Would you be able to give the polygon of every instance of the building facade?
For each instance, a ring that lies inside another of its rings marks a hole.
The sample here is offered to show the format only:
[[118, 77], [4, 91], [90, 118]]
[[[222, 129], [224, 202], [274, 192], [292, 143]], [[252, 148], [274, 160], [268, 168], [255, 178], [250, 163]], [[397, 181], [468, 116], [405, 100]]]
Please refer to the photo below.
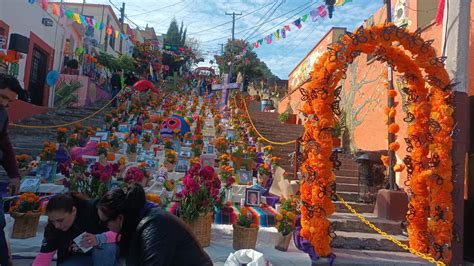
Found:
[[[49, 106], [50, 94], [52, 93], [46, 83], [46, 76], [50, 70], [59, 70], [61, 63], [61, 54], [65, 32], [64, 26], [58, 24], [56, 18], [49, 14], [47, 11], [43, 10], [39, 2], [31, 4], [27, 1], [19, 1], [8, 0], [4, 1], [0, 1], [0, 53], [5, 53], [16, 54], [18, 60], [14, 63], [0, 63], [0, 71], [9, 72], [17, 77], [24, 89], [28, 91], [31, 102], [36, 105], [45, 106]], [[22, 50], [20, 53], [14, 50]]]

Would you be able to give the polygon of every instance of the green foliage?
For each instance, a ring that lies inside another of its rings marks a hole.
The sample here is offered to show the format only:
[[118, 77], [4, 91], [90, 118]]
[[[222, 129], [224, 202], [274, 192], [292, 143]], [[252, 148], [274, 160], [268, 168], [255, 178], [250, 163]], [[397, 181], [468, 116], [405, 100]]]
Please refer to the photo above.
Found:
[[[186, 40], [187, 28], [184, 28], [183, 22], [181, 22], [181, 26], [179, 28], [177, 21], [173, 18], [167, 31], [166, 35], [164, 39], [164, 46], [169, 45], [177, 47], [186, 47]], [[173, 55], [167, 54], [163, 54], [163, 64], [170, 67], [170, 73], [177, 72], [181, 66], [183, 66], [189, 59], [182, 60], [176, 61]]]
[[101, 52], [96, 58], [97, 58], [99, 64], [103, 65], [105, 67], [110, 71], [122, 70], [126, 72], [130, 72], [135, 70], [136, 66], [135, 62], [133, 58], [126, 55], [121, 55], [118, 59], [109, 54]]
[[278, 115], [278, 118], [280, 122], [285, 122], [289, 119], [290, 113], [286, 111]]
[[242, 53], [243, 48], [248, 46], [248, 42], [244, 40], [235, 40], [233, 44], [229, 39], [225, 47], [224, 55], [215, 57], [217, 62], [219, 66], [220, 73], [229, 73], [229, 66], [228, 62], [232, 62], [232, 55], [234, 55], [233, 66], [233, 71], [234, 75], [239, 72], [249, 79], [279, 80], [271, 71], [264, 62], [260, 60], [255, 52], [249, 51], [240, 58], [235, 57]]
[[57, 86], [56, 87], [54, 101], [54, 107], [62, 107], [69, 106], [74, 103], [77, 103], [79, 98], [78, 99], [78, 95], [75, 94], [76, 91], [82, 87], [82, 83], [80, 81], [76, 81], [72, 80], [68, 82], [65, 80], [60, 80]]

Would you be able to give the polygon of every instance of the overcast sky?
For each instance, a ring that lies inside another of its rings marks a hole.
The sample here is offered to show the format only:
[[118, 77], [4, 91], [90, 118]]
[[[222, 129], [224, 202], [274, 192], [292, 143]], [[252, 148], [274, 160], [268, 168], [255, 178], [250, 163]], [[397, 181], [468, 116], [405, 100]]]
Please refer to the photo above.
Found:
[[[177, 0], [173, 1], [165, 0], [111, 0], [115, 5], [120, 6], [122, 2], [126, 3], [126, 14], [129, 20], [144, 28], [147, 24], [154, 27], [157, 33], [165, 33], [173, 16], [177, 19], [179, 24], [182, 19], [188, 30], [188, 36], [194, 37], [200, 41], [200, 47], [206, 54], [206, 62], [213, 58], [214, 54], [220, 53], [220, 43], [225, 43], [227, 39], [231, 37], [232, 17], [224, 14], [228, 12], [243, 13], [237, 17], [235, 28], [235, 37], [246, 39], [252, 43], [300, 17], [323, 3], [323, 0], [188, 0]], [[353, 0], [341, 7], [337, 7], [332, 19], [320, 19], [315, 22], [307, 21], [300, 30], [291, 24], [292, 31], [287, 33], [287, 38], [268, 45], [266, 43], [256, 50], [259, 57], [268, 65], [272, 72], [282, 79], [287, 79], [288, 75], [331, 27], [345, 27], [351, 30], [360, 24], [383, 5], [383, 0]], [[86, 3], [93, 3], [108, 4], [110, 0], [86, 0]], [[66, 2], [82, 2], [82, 0], [69, 0]]]

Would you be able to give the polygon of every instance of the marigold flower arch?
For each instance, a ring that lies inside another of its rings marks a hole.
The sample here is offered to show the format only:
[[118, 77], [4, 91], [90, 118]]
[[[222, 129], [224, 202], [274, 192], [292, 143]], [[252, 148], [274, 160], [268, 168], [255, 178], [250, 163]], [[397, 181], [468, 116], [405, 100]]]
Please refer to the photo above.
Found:
[[408, 192], [410, 197], [409, 210], [407, 214], [409, 241], [410, 246], [420, 252], [430, 254], [436, 259], [448, 263], [451, 259], [452, 219], [452, 162], [451, 158], [453, 119], [453, 86], [444, 67], [444, 58], [437, 57], [431, 40], [426, 41], [421, 38], [421, 30], [410, 32], [406, 30], [406, 24], [398, 27], [391, 24], [366, 28], [361, 27], [353, 33], [346, 33], [318, 59], [311, 74], [311, 80], [300, 89], [304, 103], [304, 111], [308, 118], [303, 138], [307, 152], [301, 167], [303, 178], [300, 189], [302, 202], [302, 226], [301, 235], [310, 241], [320, 256], [330, 256], [331, 227], [327, 217], [334, 212], [335, 208], [330, 198], [332, 192], [330, 184], [336, 181], [333, 169], [331, 129], [335, 126], [335, 115], [340, 114], [339, 107], [341, 87], [337, 87], [340, 80], [344, 78], [348, 66], [360, 53], [375, 54], [378, 60], [390, 64], [394, 70], [403, 75], [405, 87], [403, 91], [407, 94], [407, 112], [404, 121], [409, 123], [406, 140], [409, 154], [404, 160], [408, 177], [406, 185], [410, 188]]

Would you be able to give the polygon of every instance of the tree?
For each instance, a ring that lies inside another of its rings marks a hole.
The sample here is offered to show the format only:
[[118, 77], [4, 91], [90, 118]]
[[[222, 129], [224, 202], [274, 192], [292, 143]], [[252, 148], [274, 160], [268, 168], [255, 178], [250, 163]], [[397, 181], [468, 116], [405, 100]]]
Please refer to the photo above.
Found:
[[[167, 31], [166, 35], [164, 39], [164, 47], [168, 46], [172, 47], [171, 51], [177, 54], [183, 53], [178, 48], [186, 48], [186, 40], [187, 28], [183, 28], [185, 27], [182, 21], [180, 28], [175, 18], [173, 18]], [[189, 57], [176, 56], [172, 54], [163, 54], [163, 64], [170, 66], [170, 74], [174, 72], [179, 70], [182, 66], [187, 66], [187, 64], [190, 59]]]
[[232, 76], [236, 78], [238, 71], [246, 78], [251, 80], [258, 79], [262, 79], [266, 81], [279, 80], [271, 71], [264, 62], [260, 60], [255, 52], [251, 51], [245, 52], [247, 53], [242, 53], [244, 47], [248, 47], [248, 43], [244, 40], [235, 40], [233, 44], [231, 40], [228, 40], [223, 55], [215, 57], [216, 61], [219, 66], [220, 73], [229, 73], [230, 67], [231, 62], [233, 66]]
[[343, 123], [345, 127], [343, 134], [343, 147], [353, 152], [358, 150], [355, 141], [354, 132], [356, 128], [362, 124], [369, 113], [369, 112], [373, 110], [374, 106], [380, 98], [380, 90], [373, 94], [366, 97], [364, 101], [360, 103], [356, 103], [356, 98], [361, 97], [365, 97], [365, 93], [361, 92], [361, 89], [366, 85], [380, 80], [383, 75], [381, 73], [371, 80], [368, 80], [368, 74], [375, 71], [373, 65], [365, 72], [361, 79], [358, 79], [359, 60], [354, 61], [349, 67], [348, 70], [347, 78], [343, 81], [342, 86], [344, 90], [341, 94], [341, 110], [344, 116], [339, 118], [344, 119]]

